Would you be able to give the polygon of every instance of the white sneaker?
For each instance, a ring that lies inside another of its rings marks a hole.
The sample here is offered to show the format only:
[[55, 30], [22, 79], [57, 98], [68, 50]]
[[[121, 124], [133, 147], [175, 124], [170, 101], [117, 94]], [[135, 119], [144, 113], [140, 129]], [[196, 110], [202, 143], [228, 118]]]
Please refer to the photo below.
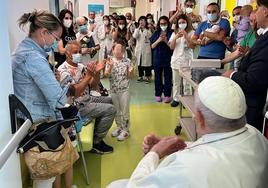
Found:
[[75, 185], [72, 185], [72, 188], [79, 188]]
[[113, 131], [112, 131], [111, 135], [112, 137], [116, 137], [119, 136], [122, 130], [120, 127], [118, 127]]
[[123, 141], [129, 137], [129, 132], [124, 130], [123, 129], [119, 135], [118, 137], [117, 135], [117, 140], [119, 141]]
[[98, 97], [102, 95], [97, 91], [93, 90], [91, 92], [90, 90], [90, 95], [93, 96]]

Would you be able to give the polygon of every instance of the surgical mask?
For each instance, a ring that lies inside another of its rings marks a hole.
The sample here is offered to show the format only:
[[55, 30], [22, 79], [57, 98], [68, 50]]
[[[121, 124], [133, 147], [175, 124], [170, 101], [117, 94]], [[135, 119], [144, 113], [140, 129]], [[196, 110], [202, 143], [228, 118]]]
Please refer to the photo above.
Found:
[[128, 19], [126, 20], [128, 24], [132, 21]]
[[165, 25], [164, 25], [160, 26], [160, 27], [162, 31], [166, 31], [167, 30], [167, 26]]
[[210, 22], [212, 22], [216, 21], [218, 17], [217, 13], [213, 13], [211, 14], [207, 14], [207, 17]]
[[259, 36], [263, 34], [264, 30], [263, 28], [259, 28], [257, 31], [257, 33]]
[[193, 23], [192, 25], [194, 30], [196, 30], [198, 28], [199, 24], [197, 23]]
[[81, 61], [81, 57], [83, 56], [79, 53], [75, 53], [77, 54], [72, 54], [72, 62], [76, 64], [80, 63]]
[[58, 43], [56, 39], [54, 39], [53, 44], [52, 42], [51, 48], [55, 51], [58, 47]]
[[235, 17], [234, 15], [234, 20], [235, 22], [239, 22], [240, 20], [240, 15], [236, 15]]
[[186, 13], [189, 14], [193, 12], [193, 9], [189, 7], [188, 6], [185, 10]]
[[181, 30], [185, 30], [187, 26], [187, 23], [182, 23], [184, 24], [179, 24], [179, 29]]
[[64, 19], [63, 23], [66, 28], [70, 28], [72, 24], [72, 20], [68, 19]]
[[148, 18], [150, 19], [147, 19], [147, 21], [149, 24], [152, 23], [152, 19]]
[[87, 24], [85, 25], [83, 25], [79, 27], [79, 31], [82, 33], [84, 33], [88, 31]]
[[118, 26], [121, 30], [126, 26], [124, 24], [119, 24]]
[[48, 45], [47, 45], [44, 38], [43, 39], [45, 44], [43, 48], [45, 52], [50, 52], [53, 48], [54, 52], [56, 48], [57, 50], [58, 44], [58, 43], [56, 39], [55, 38], [53, 42], [50, 46]]
[[104, 20], [103, 22], [105, 26], [106, 24], [106, 26], [110, 24], [111, 23], [107, 20]]

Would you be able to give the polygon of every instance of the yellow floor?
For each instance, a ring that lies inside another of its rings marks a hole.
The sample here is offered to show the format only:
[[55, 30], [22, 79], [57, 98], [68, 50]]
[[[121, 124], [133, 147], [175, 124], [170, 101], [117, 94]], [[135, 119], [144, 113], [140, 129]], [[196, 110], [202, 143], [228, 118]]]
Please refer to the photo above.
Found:
[[118, 179], [127, 178], [130, 176], [137, 164], [143, 156], [141, 146], [144, 136], [150, 133], [154, 133], [160, 136], [174, 135], [174, 129], [178, 122], [177, 119], [179, 112], [179, 108], [171, 108], [169, 104], [159, 103], [154, 103], [154, 84], [137, 83], [132, 80], [131, 87], [132, 99], [130, 112], [131, 120], [130, 136], [125, 142], [120, 142], [110, 136], [110, 132], [116, 127], [114, 125], [105, 139], [106, 142], [114, 147], [114, 151], [112, 154], [102, 155], [93, 154], [87, 151], [85, 155], [88, 165], [90, 180], [90, 185], [86, 185], [81, 161], [80, 158], [74, 167], [74, 183], [80, 188], [104, 188], [111, 182]]

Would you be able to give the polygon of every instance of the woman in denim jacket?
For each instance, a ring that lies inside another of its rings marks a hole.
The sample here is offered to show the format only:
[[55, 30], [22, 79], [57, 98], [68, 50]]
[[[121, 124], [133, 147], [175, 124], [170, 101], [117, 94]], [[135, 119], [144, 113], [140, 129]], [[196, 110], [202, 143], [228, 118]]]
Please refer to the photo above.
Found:
[[[54, 120], [62, 119], [61, 113], [56, 109], [63, 108], [67, 102], [67, 95], [70, 96], [79, 95], [88, 84], [91, 78], [89, 71], [84, 78], [79, 84], [67, 86], [66, 88], [61, 88], [47, 60], [48, 56], [47, 52], [51, 51], [52, 48], [56, 48], [57, 43], [60, 39], [62, 32], [61, 22], [54, 15], [44, 11], [33, 11], [35, 12], [23, 14], [19, 21], [19, 26], [22, 27], [29, 22], [30, 24], [29, 34], [18, 46], [15, 52], [12, 56], [12, 60], [13, 82], [15, 95], [22, 101], [29, 111], [34, 121], [35, 122], [41, 119], [51, 118]], [[36, 181], [37, 187], [51, 187], [55, 177], [48, 180], [40, 180]], [[70, 170], [70, 177], [69, 179], [71, 185], [72, 183], [72, 170]]]

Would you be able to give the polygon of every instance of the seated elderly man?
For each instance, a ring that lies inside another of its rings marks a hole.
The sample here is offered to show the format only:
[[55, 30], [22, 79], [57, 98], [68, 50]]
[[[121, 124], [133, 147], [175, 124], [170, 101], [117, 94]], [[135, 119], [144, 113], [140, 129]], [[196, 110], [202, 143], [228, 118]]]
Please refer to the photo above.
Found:
[[[246, 110], [245, 98], [241, 89], [235, 82], [230, 79], [219, 76], [214, 76], [207, 78], [200, 83], [195, 98], [196, 110], [195, 119], [197, 126], [198, 140], [187, 145], [176, 136], [170, 137], [159, 138], [153, 135], [146, 136], [143, 144], [145, 153], [147, 153], [138, 165], [129, 180], [121, 180], [111, 183], [107, 188], [134, 188], [138, 187], [147, 188], [154, 188], [158, 187], [163, 188], [173, 187], [180, 188], [258, 188], [262, 188], [267, 187], [268, 173], [268, 145], [267, 141], [258, 130], [251, 126], [246, 124], [245, 114]], [[160, 162], [160, 158], [167, 157]]]
[[[103, 139], [112, 125], [116, 112], [116, 110], [112, 103], [112, 99], [109, 97], [95, 97], [89, 95], [89, 87], [93, 87], [99, 83], [99, 73], [104, 67], [103, 63], [89, 63], [86, 70], [85, 66], [81, 62], [80, 46], [79, 42], [75, 41], [69, 41], [66, 47], [66, 61], [57, 69], [60, 73], [60, 78], [62, 86], [63, 85], [71, 83], [79, 83], [84, 75], [86, 71], [90, 71], [90, 74], [92, 77], [88, 86], [84, 88], [82, 96], [73, 99], [77, 104], [80, 113], [83, 118], [95, 119], [94, 137], [93, 146], [93, 151], [100, 154], [104, 154], [113, 152], [113, 148], [105, 143]], [[72, 103], [73, 101], [69, 102]]]

